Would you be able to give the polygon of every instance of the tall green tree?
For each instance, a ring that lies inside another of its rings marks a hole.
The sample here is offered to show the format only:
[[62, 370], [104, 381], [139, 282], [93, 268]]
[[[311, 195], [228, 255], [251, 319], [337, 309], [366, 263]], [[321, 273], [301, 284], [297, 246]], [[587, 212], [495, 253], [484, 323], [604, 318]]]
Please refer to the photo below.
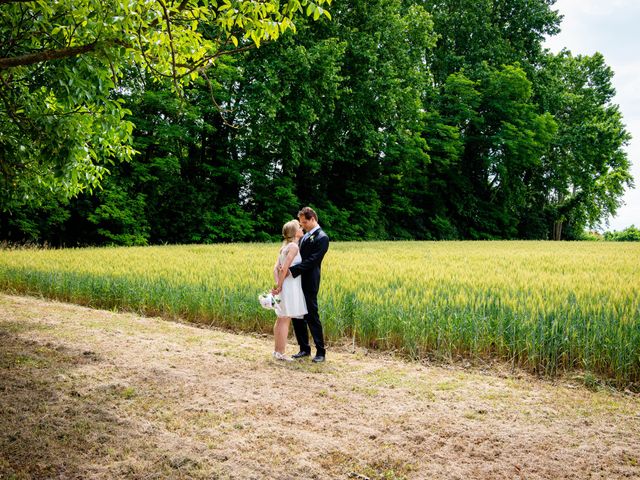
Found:
[[429, 15], [419, 6], [407, 6], [398, 0], [356, 1], [334, 5], [332, 22], [306, 23], [303, 32], [278, 49], [262, 49], [250, 54], [245, 67], [245, 84], [242, 90], [241, 117], [251, 127], [240, 133], [240, 150], [251, 166], [248, 188], [251, 193], [250, 201], [264, 228], [273, 228], [303, 204], [315, 205], [323, 216], [323, 226], [343, 240], [408, 236], [405, 207], [410, 206], [404, 191], [416, 164], [421, 168], [427, 157], [424, 151], [425, 145], [418, 130], [422, 107], [422, 89], [429, 79], [425, 53], [435, 40]]
[[419, 4], [432, 14], [438, 39], [432, 58], [432, 72], [437, 83], [441, 85], [445, 83], [449, 75], [465, 69], [472, 77], [474, 68], [482, 68], [483, 62], [495, 67], [517, 62], [529, 75], [544, 53], [543, 44], [545, 37], [557, 34], [560, 30], [561, 15], [553, 7], [557, 0], [418, 0]]
[[0, 209], [8, 210], [22, 203], [35, 203], [49, 191], [69, 196], [98, 185], [112, 162], [131, 159], [133, 152], [130, 142], [133, 124], [124, 118], [128, 112], [113, 94], [115, 88], [128, 89], [122, 82], [124, 69], [135, 64], [149, 75], [161, 79], [169, 79], [173, 90], [180, 91], [182, 85], [214, 65], [218, 58], [279, 37], [282, 32], [295, 29], [294, 19], [301, 11], [316, 18], [331, 15], [322, 7], [331, 0], [252, 1], [246, 0], [159, 0], [151, 2], [79, 0], [44, 1], [4, 0], [0, 4], [0, 173]]
[[548, 55], [538, 76], [538, 86], [541, 102], [557, 121], [558, 129], [550, 154], [543, 159], [537, 189], [541, 194], [536, 209], [544, 211], [553, 238], [577, 238], [586, 227], [594, 227], [610, 215], [614, 215], [620, 205], [625, 188], [633, 186], [628, 157], [624, 149], [631, 137], [625, 127], [619, 107], [613, 103], [615, 92], [612, 84], [613, 72], [600, 53], [589, 56], [575, 56], [566, 50], [556, 55]]
[[423, 220], [434, 238], [510, 238], [522, 234], [521, 224], [529, 201], [527, 197], [533, 188], [533, 164], [540, 162], [553, 127], [552, 120], [536, 104], [536, 98], [530, 80], [544, 54], [543, 41], [545, 36], [557, 33], [561, 17], [552, 8], [555, 0], [479, 0], [428, 0], [420, 2], [432, 14], [438, 41], [429, 56], [433, 82], [424, 92], [424, 103], [428, 113], [423, 124], [423, 135], [428, 144], [431, 167], [425, 172], [424, 193], [417, 197], [417, 202], [425, 204]]
[[[150, 83], [127, 96], [127, 105], [133, 113], [130, 118], [136, 125], [133, 145], [138, 152], [132, 162], [116, 165], [99, 192], [89, 195], [81, 195], [78, 201], [71, 201], [72, 208], [88, 209], [90, 220], [95, 221], [106, 240], [119, 243], [128, 238], [143, 243], [206, 243], [226, 241], [241, 241], [250, 239], [253, 232], [251, 217], [242, 211], [239, 200], [243, 181], [241, 164], [234, 157], [230, 142], [235, 129], [220, 110], [229, 100], [229, 87], [239, 78], [240, 72], [234, 65], [225, 64], [218, 67], [216, 79], [199, 79], [184, 90], [184, 99], [179, 99], [166, 88]], [[117, 208], [125, 219], [138, 216], [140, 225], [124, 222], [116, 223], [102, 212], [112, 213]], [[141, 226], [148, 226], [144, 236], [138, 234]], [[136, 200], [142, 198], [145, 203], [141, 210]], [[120, 191], [127, 191], [127, 196], [121, 197]], [[129, 202], [119, 201], [128, 197]]]
[[[532, 86], [524, 71], [516, 66], [507, 66], [497, 69], [485, 64], [483, 69], [477, 68], [478, 79], [474, 81], [459, 73], [450, 75], [445, 85], [439, 107], [439, 115], [430, 119], [436, 124], [428, 126], [428, 132], [447, 135], [443, 125], [455, 128], [445, 144], [436, 136], [440, 152], [433, 152], [432, 158], [438, 169], [431, 172], [432, 195], [439, 199], [439, 209], [433, 213], [436, 227], [447, 232], [456, 232], [464, 238], [517, 238], [520, 233], [518, 229], [527, 206], [538, 166], [549, 149], [557, 125], [550, 114], [539, 114], [532, 98]], [[437, 153], [445, 155], [444, 160], [438, 159]]]

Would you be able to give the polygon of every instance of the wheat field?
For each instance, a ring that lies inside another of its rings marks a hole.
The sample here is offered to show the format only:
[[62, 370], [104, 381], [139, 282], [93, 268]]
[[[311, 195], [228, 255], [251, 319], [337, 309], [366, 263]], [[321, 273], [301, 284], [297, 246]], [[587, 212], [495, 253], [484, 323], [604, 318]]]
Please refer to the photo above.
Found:
[[[325, 260], [319, 300], [321, 317], [328, 342], [351, 340], [360, 346], [395, 350], [413, 358], [498, 358], [538, 373], [551, 375], [572, 370], [591, 372], [622, 386], [640, 383], [640, 245], [631, 243], [553, 242], [510, 242], [392, 242], [332, 243]], [[241, 331], [269, 332], [273, 325], [273, 312], [261, 309], [256, 297], [272, 285], [271, 272], [280, 245], [274, 244], [230, 244], [218, 245], [134, 247], [48, 250], [12, 249], [0, 250], [0, 289], [6, 292], [34, 294], [96, 307], [122, 309], [171, 318], [177, 317]]]

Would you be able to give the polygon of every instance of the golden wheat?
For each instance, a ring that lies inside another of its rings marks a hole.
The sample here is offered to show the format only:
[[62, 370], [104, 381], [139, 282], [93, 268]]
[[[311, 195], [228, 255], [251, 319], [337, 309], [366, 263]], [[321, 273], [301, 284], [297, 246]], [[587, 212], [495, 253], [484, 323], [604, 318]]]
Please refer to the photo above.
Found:
[[[363, 346], [398, 350], [416, 358], [427, 356], [498, 356], [532, 370], [547, 373], [576, 368], [603, 374], [621, 383], [640, 382], [640, 245], [631, 243], [512, 242], [384, 242], [350, 243], [333, 242], [324, 262], [319, 302], [327, 339], [353, 338]], [[271, 270], [279, 246], [272, 244], [233, 244], [209, 246], [177, 246], [48, 250], [0, 250], [0, 288], [6, 291], [40, 294], [83, 304], [185, 318], [246, 331], [270, 331], [273, 313], [260, 309], [256, 296], [271, 285]]]

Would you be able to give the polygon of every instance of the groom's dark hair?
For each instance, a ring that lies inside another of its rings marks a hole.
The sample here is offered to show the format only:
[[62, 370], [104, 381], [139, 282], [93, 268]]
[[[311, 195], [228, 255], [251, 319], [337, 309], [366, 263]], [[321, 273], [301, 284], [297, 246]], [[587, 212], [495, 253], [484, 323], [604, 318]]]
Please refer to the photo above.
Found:
[[298, 213], [298, 217], [304, 216], [307, 220], [309, 220], [313, 218], [317, 221], [318, 221], [318, 217], [316, 213], [312, 208], [308, 207], [303, 207]]

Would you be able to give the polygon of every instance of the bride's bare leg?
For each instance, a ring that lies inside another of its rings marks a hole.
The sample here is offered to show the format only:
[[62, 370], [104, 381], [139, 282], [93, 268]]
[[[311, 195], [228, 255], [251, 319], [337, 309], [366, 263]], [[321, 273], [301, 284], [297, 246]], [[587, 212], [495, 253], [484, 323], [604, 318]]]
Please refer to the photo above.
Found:
[[275, 351], [279, 353], [284, 354], [286, 347], [289, 329], [289, 325], [291, 320], [290, 317], [278, 317], [274, 326]]
[[275, 343], [274, 348], [274, 352], [277, 351], [278, 351], [278, 337], [279, 321], [279, 317], [277, 317], [273, 327], [274, 341]]

